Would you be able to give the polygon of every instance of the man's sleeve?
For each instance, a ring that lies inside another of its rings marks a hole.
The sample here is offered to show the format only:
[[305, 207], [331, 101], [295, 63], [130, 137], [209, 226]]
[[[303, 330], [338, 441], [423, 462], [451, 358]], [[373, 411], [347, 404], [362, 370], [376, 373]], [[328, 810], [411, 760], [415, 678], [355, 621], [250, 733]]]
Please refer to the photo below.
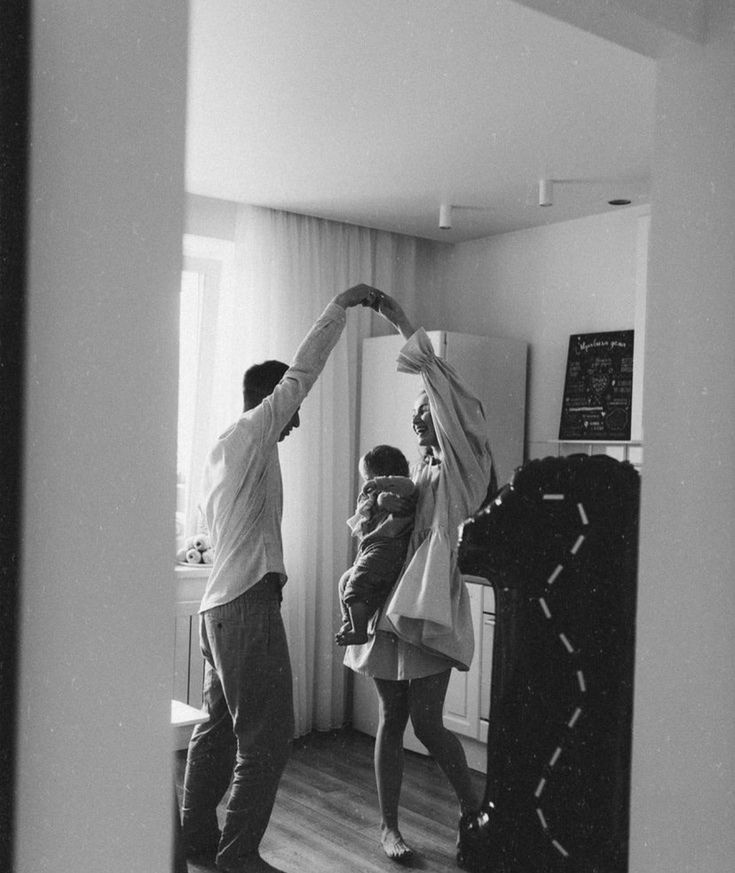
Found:
[[346, 310], [334, 303], [330, 303], [302, 341], [288, 369], [270, 396], [264, 399], [261, 404], [252, 411], [253, 420], [260, 424], [263, 444], [275, 443], [283, 430], [296, 412], [323, 369], [330, 354], [340, 337], [346, 322]]

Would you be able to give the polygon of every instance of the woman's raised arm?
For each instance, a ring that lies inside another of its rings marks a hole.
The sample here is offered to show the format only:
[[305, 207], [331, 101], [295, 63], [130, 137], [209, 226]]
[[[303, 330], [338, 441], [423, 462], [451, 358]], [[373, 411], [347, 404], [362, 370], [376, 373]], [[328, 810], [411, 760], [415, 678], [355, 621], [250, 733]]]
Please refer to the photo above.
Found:
[[376, 311], [397, 328], [405, 339], [409, 339], [415, 332], [415, 328], [406, 315], [399, 303], [389, 295], [382, 292], [381, 291], [375, 305]]

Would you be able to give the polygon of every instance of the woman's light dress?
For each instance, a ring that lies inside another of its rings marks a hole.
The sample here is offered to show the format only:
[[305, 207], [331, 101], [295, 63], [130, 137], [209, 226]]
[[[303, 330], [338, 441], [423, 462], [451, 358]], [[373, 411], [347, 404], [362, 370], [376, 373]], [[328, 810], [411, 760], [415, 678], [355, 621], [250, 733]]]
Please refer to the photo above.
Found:
[[365, 645], [347, 647], [344, 664], [357, 672], [382, 679], [409, 680], [442, 672], [453, 666], [466, 671], [472, 661], [474, 642], [469, 597], [457, 565], [456, 550], [460, 524], [478, 509], [487, 493], [492, 473], [492, 460], [485, 415], [481, 403], [463, 383], [450, 365], [436, 356], [426, 332], [421, 327], [408, 340], [398, 356], [398, 371], [421, 375], [428, 399], [442, 457], [440, 464], [420, 464], [413, 477], [419, 491], [414, 530], [410, 541], [404, 570], [381, 612], [372, 622], [370, 639]]

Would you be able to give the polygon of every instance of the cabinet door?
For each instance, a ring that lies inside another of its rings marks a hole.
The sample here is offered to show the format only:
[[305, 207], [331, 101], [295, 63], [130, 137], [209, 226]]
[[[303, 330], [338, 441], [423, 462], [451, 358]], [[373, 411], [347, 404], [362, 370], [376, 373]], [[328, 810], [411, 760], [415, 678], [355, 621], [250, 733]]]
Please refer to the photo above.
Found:
[[455, 732], [475, 739], [479, 738], [479, 723], [480, 665], [482, 654], [482, 586], [477, 584], [468, 584], [467, 589], [469, 593], [475, 639], [475, 654], [469, 671], [463, 672], [453, 669], [445, 701], [444, 718], [445, 725]]
[[189, 698], [190, 658], [191, 630], [191, 615], [176, 615], [175, 620], [174, 654], [172, 698], [188, 704]]
[[494, 591], [489, 585], [483, 588], [483, 607], [480, 654], [480, 698], [479, 721], [479, 739], [483, 742], [487, 741], [489, 715], [490, 709], [493, 651], [495, 631], [495, 602]]
[[177, 614], [175, 621], [174, 662], [172, 698], [197, 708], [201, 707], [203, 699], [204, 659], [199, 644], [199, 627], [198, 617], [195, 613]]
[[199, 643], [199, 622], [198, 611], [210, 569], [201, 567], [185, 567], [177, 566], [174, 573], [175, 595], [175, 629], [172, 698], [197, 708], [201, 707], [203, 695], [204, 660]]
[[492, 654], [495, 625], [495, 615], [483, 613], [481, 644], [480, 682], [480, 700], [479, 723], [480, 731], [479, 738], [484, 742], [487, 738], [490, 707], [492, 667]]

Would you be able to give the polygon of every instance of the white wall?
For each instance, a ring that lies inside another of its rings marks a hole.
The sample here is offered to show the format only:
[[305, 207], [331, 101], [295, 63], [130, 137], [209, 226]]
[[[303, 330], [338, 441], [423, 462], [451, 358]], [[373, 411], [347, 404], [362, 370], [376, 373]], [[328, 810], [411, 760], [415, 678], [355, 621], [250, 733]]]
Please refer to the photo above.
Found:
[[553, 453], [553, 447], [543, 442], [558, 438], [568, 343], [570, 334], [636, 328], [641, 341], [645, 308], [645, 282], [640, 276], [639, 261], [647, 246], [648, 208], [635, 207], [591, 217], [459, 244], [446, 251], [442, 292], [432, 300], [433, 327], [491, 336], [508, 336], [529, 342], [529, 381], [527, 415], [527, 446], [530, 457]]
[[117, 873], [160, 873], [169, 869], [172, 811], [171, 737], [169, 722], [172, 645], [172, 564], [175, 469], [178, 295], [183, 201], [184, 116], [187, 38], [186, 5], [159, 0], [131, 0], [123, 4], [37, 0], [32, 5], [32, 103], [27, 367], [20, 635], [20, 687], [16, 799], [16, 873]]
[[222, 240], [233, 241], [235, 234], [237, 211], [237, 203], [230, 201], [205, 197], [197, 195], [187, 194], [185, 199], [186, 205], [184, 224], [184, 231], [195, 236], [210, 237]]
[[709, 2], [709, 40], [706, 45], [684, 44], [657, 66], [657, 121], [649, 268], [644, 420], [646, 446], [643, 479], [632, 805], [631, 873], [731, 873], [735, 866], [735, 577], [735, 456], [732, 449], [735, 426], [735, 115], [735, 6], [730, 2]]

